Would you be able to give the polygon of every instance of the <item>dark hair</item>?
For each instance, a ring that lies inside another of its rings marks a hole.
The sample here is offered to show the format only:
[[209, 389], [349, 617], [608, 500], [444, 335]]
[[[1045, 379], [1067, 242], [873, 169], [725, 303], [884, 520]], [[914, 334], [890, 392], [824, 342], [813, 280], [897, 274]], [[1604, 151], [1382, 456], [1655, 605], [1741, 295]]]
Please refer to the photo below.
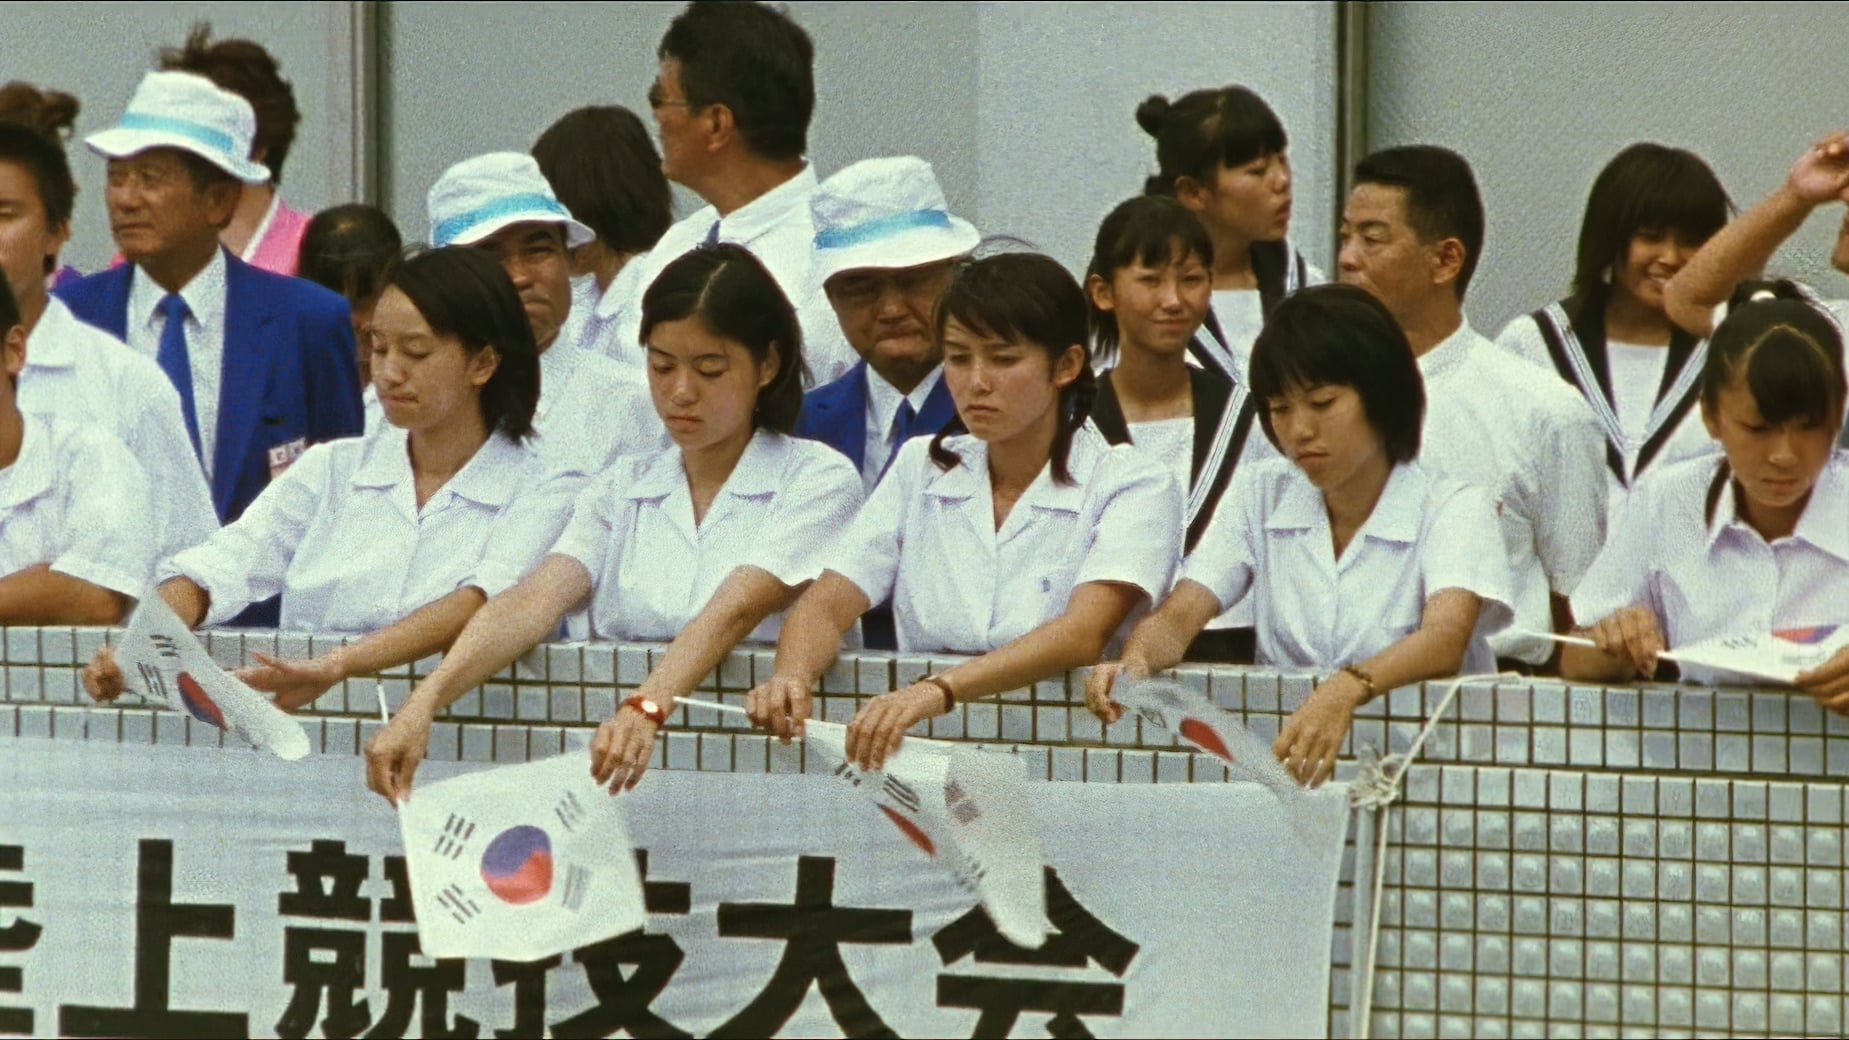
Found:
[[1478, 186], [1469, 163], [1455, 152], [1441, 147], [1421, 145], [1395, 147], [1378, 151], [1364, 158], [1355, 168], [1355, 183], [1403, 188], [1409, 224], [1422, 242], [1429, 244], [1448, 238], [1458, 238], [1466, 254], [1456, 284], [1457, 297], [1462, 300], [1479, 261], [1484, 239], [1484, 210]]
[[181, 48], [164, 48], [160, 55], [160, 69], [183, 71], [206, 77], [219, 87], [245, 98], [252, 108], [256, 122], [252, 153], [262, 151], [264, 164], [270, 170], [272, 183], [281, 184], [283, 168], [301, 118], [290, 83], [281, 76], [278, 61], [264, 48], [252, 40], [235, 38], [212, 41], [210, 23], [195, 23]]
[[809, 35], [784, 12], [762, 3], [696, 0], [672, 21], [658, 48], [658, 58], [679, 63], [680, 84], [687, 101], [694, 109], [720, 103], [728, 107], [751, 152], [770, 160], [799, 159], [807, 150], [806, 136], [814, 108], [813, 45]]
[[1579, 235], [1572, 289], [1573, 298], [1587, 302], [1596, 297], [1601, 308], [1609, 291], [1608, 272], [1624, 264], [1632, 238], [1644, 231], [1674, 232], [1692, 247], [1705, 242], [1728, 221], [1733, 203], [1709, 166], [1693, 152], [1652, 143], [1635, 143], [1622, 150], [1600, 171], [1590, 190]]
[[14, 328], [22, 323], [22, 316], [19, 304], [7, 279], [0, 276], [0, 340]]
[[[950, 282], [933, 311], [933, 335], [941, 351], [948, 322], [953, 321], [974, 333], [1010, 342], [1031, 344], [1043, 350], [1053, 364], [1073, 345], [1086, 352], [1078, 378], [1060, 393], [1060, 415], [1050, 459], [1056, 481], [1073, 484], [1067, 463], [1072, 436], [1088, 417], [1098, 387], [1087, 344], [1088, 303], [1082, 287], [1060, 263], [1045, 255], [1028, 252], [1005, 252], [959, 263]], [[943, 470], [960, 464], [960, 457], [942, 444], [947, 436], [968, 431], [959, 415], [938, 432], [930, 444], [930, 457]]]
[[1720, 394], [1738, 377], [1743, 379], [1767, 424], [1780, 425], [1798, 417], [1822, 426], [1837, 427], [1842, 421], [1846, 394], [1843, 338], [1835, 322], [1810, 301], [1794, 283], [1782, 280], [1741, 282], [1731, 298], [1727, 316], [1711, 335], [1701, 378], [1701, 401], [1711, 409], [1717, 406]]
[[77, 189], [64, 147], [81, 106], [76, 98], [67, 93], [44, 90], [16, 80], [0, 87], [0, 161], [16, 162], [33, 176], [50, 227], [66, 226], [71, 221]]
[[454, 246], [415, 252], [394, 267], [385, 286], [403, 292], [433, 331], [440, 335], [456, 337], [471, 356], [492, 346], [500, 363], [480, 394], [485, 424], [518, 442], [533, 434], [532, 422], [540, 394], [539, 353], [518, 293], [497, 259], [482, 249], [466, 246]]
[[[1148, 195], [1128, 199], [1117, 206], [1101, 221], [1087, 274], [1110, 282], [1117, 271], [1133, 264], [1158, 266], [1196, 256], [1211, 271], [1214, 257], [1211, 241], [1203, 225], [1195, 216], [1172, 197]], [[1087, 294], [1088, 315], [1094, 358], [1106, 362], [1115, 356], [1119, 347], [1119, 332], [1116, 314], [1099, 309]]]
[[1151, 95], [1136, 108], [1135, 118], [1140, 127], [1156, 140], [1158, 173], [1144, 182], [1147, 194], [1174, 195], [1176, 181], [1183, 176], [1210, 183], [1221, 166], [1237, 167], [1256, 159], [1285, 151], [1288, 143], [1284, 127], [1270, 107], [1258, 95], [1243, 86], [1231, 85], [1219, 88], [1191, 91], [1172, 104], [1164, 95]]
[[379, 207], [363, 204], [345, 204], [319, 212], [309, 221], [299, 245], [298, 276], [330, 289], [354, 304], [379, 295], [387, 283], [389, 270], [403, 251], [402, 237], [391, 219]]
[[663, 323], [697, 317], [713, 334], [741, 345], [759, 365], [766, 364], [775, 351], [779, 367], [770, 384], [760, 390], [753, 416], [753, 425], [786, 434], [792, 432], [802, 405], [806, 368], [803, 360], [801, 328], [793, 307], [762, 261], [741, 245], [724, 243], [694, 249], [669, 263], [643, 293], [640, 334], [644, 350], [654, 328]]
[[1426, 398], [1422, 377], [1406, 335], [1385, 306], [1368, 291], [1351, 285], [1331, 284], [1304, 288], [1279, 302], [1255, 340], [1250, 363], [1250, 390], [1260, 403], [1258, 415], [1267, 438], [1282, 451], [1265, 402], [1292, 390], [1332, 385], [1352, 387], [1360, 397], [1369, 422], [1379, 434], [1390, 459], [1397, 464], [1418, 458]]
[[640, 118], [621, 106], [587, 106], [569, 112], [542, 132], [531, 152], [560, 201], [610, 249], [633, 254], [649, 250], [673, 222], [670, 186], [661, 171], [661, 158]]

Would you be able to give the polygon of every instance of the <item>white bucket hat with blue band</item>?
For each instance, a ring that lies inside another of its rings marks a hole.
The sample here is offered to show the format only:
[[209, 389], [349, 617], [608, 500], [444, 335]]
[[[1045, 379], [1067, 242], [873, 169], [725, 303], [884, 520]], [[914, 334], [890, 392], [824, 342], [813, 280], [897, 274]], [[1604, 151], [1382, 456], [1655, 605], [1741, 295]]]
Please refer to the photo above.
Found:
[[272, 179], [271, 170], [249, 158], [255, 131], [255, 116], [247, 100], [218, 86], [205, 77], [181, 71], [156, 71], [145, 74], [115, 127], [87, 136], [85, 145], [107, 158], [122, 159], [159, 147], [177, 148], [200, 157], [246, 184], [266, 184]]
[[950, 214], [945, 197], [929, 162], [913, 156], [866, 159], [844, 168], [819, 185], [811, 197], [810, 207], [815, 230], [814, 255], [819, 280], [853, 269], [901, 269], [958, 258], [971, 252], [981, 240], [975, 226]]
[[515, 152], [493, 152], [465, 160], [448, 168], [426, 194], [431, 245], [438, 247], [474, 244], [511, 225], [524, 222], [559, 223], [565, 226], [567, 246], [574, 249], [595, 239], [595, 232], [577, 221], [557, 197], [532, 156]]

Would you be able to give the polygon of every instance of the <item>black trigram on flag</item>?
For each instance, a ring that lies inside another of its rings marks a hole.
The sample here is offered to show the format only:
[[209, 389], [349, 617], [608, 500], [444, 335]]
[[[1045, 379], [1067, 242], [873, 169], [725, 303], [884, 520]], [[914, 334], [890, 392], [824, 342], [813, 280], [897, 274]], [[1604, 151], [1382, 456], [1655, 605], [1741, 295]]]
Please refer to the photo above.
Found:
[[954, 819], [961, 824], [970, 824], [982, 815], [980, 808], [956, 782], [952, 781], [946, 785], [945, 791], [946, 807]]
[[576, 911], [581, 907], [590, 881], [590, 872], [583, 867], [574, 864], [567, 867], [563, 881], [560, 887], [560, 903], [567, 910]]
[[171, 704], [174, 699], [167, 686], [164, 676], [156, 667], [147, 663], [139, 663], [138, 669], [143, 681], [143, 695]]
[[465, 924], [482, 913], [481, 908], [457, 885], [452, 883], [441, 891], [436, 898], [437, 903], [443, 907], [460, 924]]
[[859, 786], [861, 782], [860, 774], [852, 765], [846, 762], [842, 762], [833, 771], [836, 777], [846, 780], [855, 786]]
[[567, 791], [555, 806], [554, 813], [560, 824], [568, 831], [575, 831], [585, 820], [589, 814], [573, 792]]
[[434, 854], [453, 860], [459, 859], [476, 829], [475, 822], [451, 813], [442, 833], [438, 837], [433, 847]]
[[181, 660], [181, 652], [173, 639], [167, 636], [159, 634], [150, 634], [148, 638], [160, 656], [167, 659], [177, 661]]
[[909, 785], [891, 775], [886, 775], [881, 792], [903, 807], [909, 812], [915, 814], [920, 811], [921, 801], [916, 791]]

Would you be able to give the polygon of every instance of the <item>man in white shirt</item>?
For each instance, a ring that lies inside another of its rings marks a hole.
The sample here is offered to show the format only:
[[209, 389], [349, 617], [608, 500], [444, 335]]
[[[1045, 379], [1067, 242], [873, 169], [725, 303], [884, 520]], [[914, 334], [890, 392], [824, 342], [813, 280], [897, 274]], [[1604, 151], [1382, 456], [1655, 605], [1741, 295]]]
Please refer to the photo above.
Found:
[[1603, 545], [1606, 515], [1603, 440], [1597, 422], [1583, 400], [1547, 371], [1496, 348], [1466, 322], [1461, 303], [1482, 249], [1484, 219], [1480, 195], [1468, 163], [1454, 152], [1431, 146], [1408, 146], [1377, 151], [1360, 162], [1342, 220], [1338, 279], [1372, 291], [1398, 320], [1420, 362], [1428, 401], [1421, 462], [1435, 471], [1483, 487], [1496, 502], [1513, 579], [1515, 624], [1490, 642], [1502, 665], [1523, 670], [1548, 670], [1555, 656], [1552, 641], [1533, 633], [1569, 631], [1571, 619], [1566, 600]]
[[667, 445], [667, 435], [647, 392], [642, 368], [564, 344], [560, 337], [573, 305], [568, 250], [590, 241], [594, 234], [563, 207], [531, 155], [499, 151], [475, 157], [451, 166], [430, 189], [427, 199], [431, 243], [436, 246], [474, 246], [496, 255], [519, 295], [540, 354], [541, 395], [534, 418], [535, 448], [550, 467], [597, 474], [619, 454], [656, 449]]
[[156, 363], [126, 348], [118, 339], [77, 320], [63, 302], [48, 295], [45, 274], [57, 267], [59, 253], [68, 239], [75, 186], [62, 146], [25, 125], [0, 123], [0, 213], [12, 214], [0, 239], [0, 269], [18, 304], [27, 343], [25, 367], [19, 378], [17, 404], [26, 413], [97, 427], [126, 446], [162, 493], [155, 506], [161, 554], [169, 556], [204, 540], [218, 527], [211, 497], [184, 426], [178, 396]]
[[672, 22], [657, 51], [661, 69], [648, 99], [659, 129], [665, 176], [698, 194], [709, 205], [673, 225], [648, 254], [627, 264], [598, 303], [585, 342], [638, 368], [644, 363], [639, 337], [641, 299], [649, 284], [673, 259], [703, 244], [728, 241], [748, 247], [767, 267], [797, 311], [804, 335], [803, 353], [815, 386], [837, 379], [859, 360], [843, 339], [814, 270], [813, 227], [808, 202], [818, 180], [805, 158], [807, 129], [814, 109], [813, 46], [807, 34], [784, 13], [760, 3], [694, 3]]

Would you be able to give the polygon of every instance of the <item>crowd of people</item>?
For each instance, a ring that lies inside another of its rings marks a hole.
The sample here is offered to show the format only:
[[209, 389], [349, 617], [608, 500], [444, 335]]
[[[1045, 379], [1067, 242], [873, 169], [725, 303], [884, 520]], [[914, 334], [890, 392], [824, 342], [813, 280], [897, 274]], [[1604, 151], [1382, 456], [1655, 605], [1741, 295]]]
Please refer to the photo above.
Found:
[[[661, 150], [636, 114], [617, 106], [577, 109], [540, 134], [530, 154], [492, 151], [455, 164], [430, 187], [420, 236], [365, 204], [297, 214], [277, 191], [299, 116], [287, 82], [262, 46], [196, 31], [143, 79], [115, 125], [82, 141], [108, 165], [104, 190], [118, 263], [84, 277], [61, 265], [77, 187], [65, 149], [77, 101], [25, 83], [0, 87], [0, 340], [0, 624], [118, 624], [149, 593], [193, 626], [252, 625], [353, 636], [319, 657], [257, 659], [240, 676], [293, 711], [344, 680], [443, 653], [366, 752], [372, 789], [404, 797], [442, 710], [540, 641], [557, 638], [668, 643], [652, 672], [596, 733], [591, 770], [615, 792], [638, 782], [672, 706], [742, 640], [775, 643], [775, 672], [748, 695], [753, 722], [786, 741], [801, 731], [817, 679], [844, 647], [964, 655], [960, 664], [868, 701], [847, 731], [851, 757], [877, 768], [915, 725], [958, 706], [1089, 665], [1087, 705], [1114, 723], [1113, 682], [1193, 660], [1311, 669], [1321, 677], [1274, 747], [1305, 783], [1328, 777], [1358, 707], [1387, 689], [1461, 673], [1508, 671], [1604, 682], [1659, 677], [1659, 655], [1691, 641], [1849, 623], [1849, 460], [1836, 449], [1845, 411], [1843, 304], [1763, 272], [1774, 251], [1816, 208], [1849, 201], [1849, 133], [1807, 148], [1778, 192], [1740, 215], [1700, 156], [1647, 142], [1623, 149], [1592, 183], [1567, 293], [1486, 338], [1464, 316], [1487, 218], [1469, 162], [1440, 146], [1387, 147], [1360, 160], [1343, 210], [1335, 285], [1292, 247], [1288, 134], [1262, 98], [1236, 85], [1148, 99], [1130, 116], [1154, 140], [1154, 175], [1102, 218], [1085, 276], [953, 215], [926, 160], [871, 157], [821, 180], [804, 155], [815, 98], [810, 38], [769, 5], [692, 3], [665, 32], [648, 101]], [[1849, 651], [1799, 678], [1796, 693], [1849, 712]], [[85, 668], [85, 688], [109, 700], [125, 681], [107, 650]], [[674, 221], [670, 181], [707, 203]], [[1832, 261], [1849, 275], [1849, 218]]]

